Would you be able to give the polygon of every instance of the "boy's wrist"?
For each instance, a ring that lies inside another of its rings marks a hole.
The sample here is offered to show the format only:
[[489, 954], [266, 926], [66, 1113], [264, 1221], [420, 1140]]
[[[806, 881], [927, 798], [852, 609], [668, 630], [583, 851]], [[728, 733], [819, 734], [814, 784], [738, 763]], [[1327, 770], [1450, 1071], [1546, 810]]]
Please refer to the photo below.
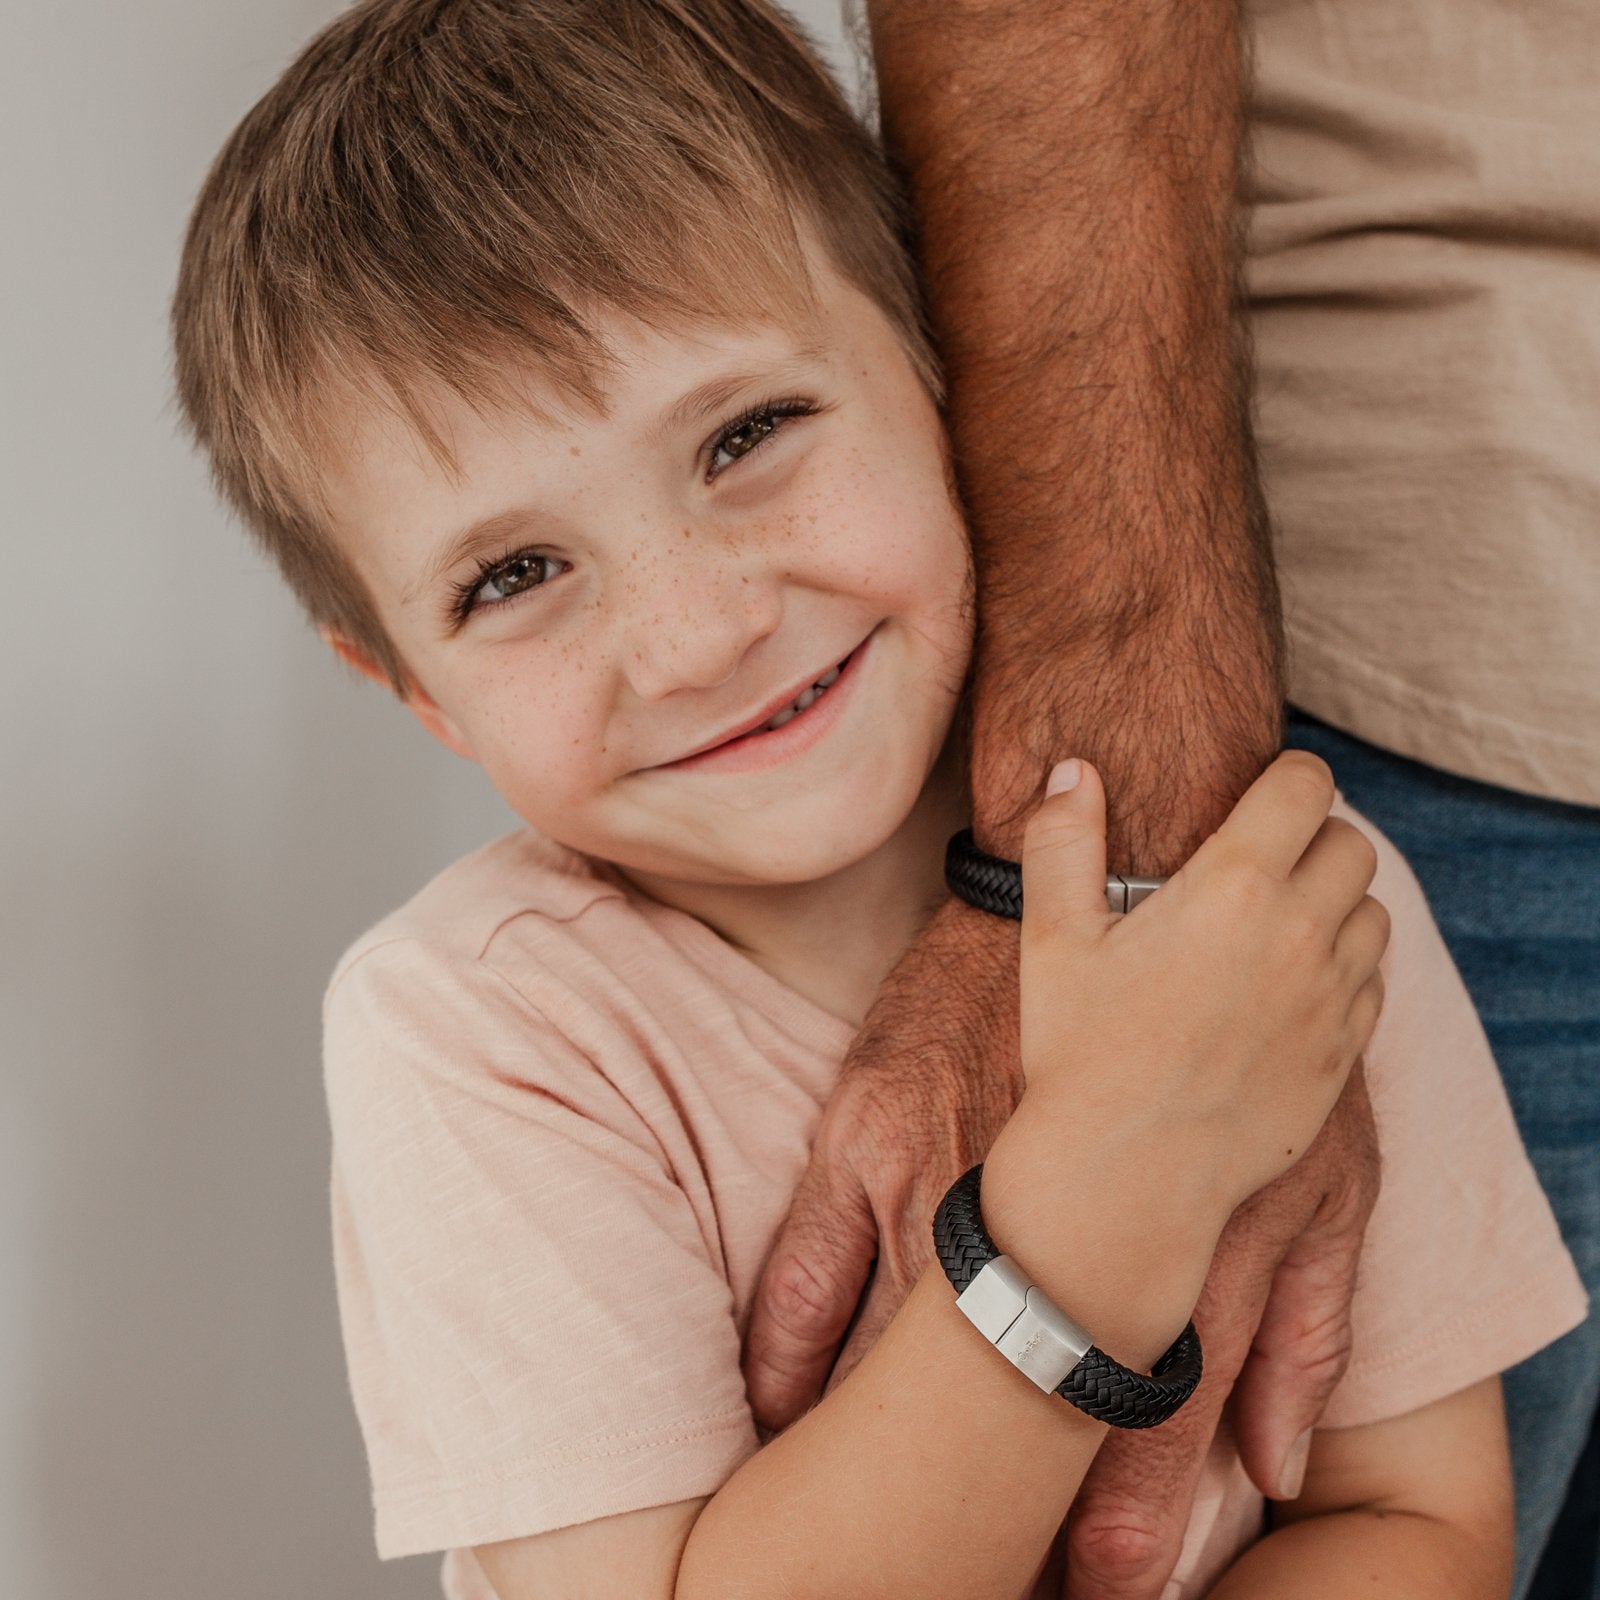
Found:
[[981, 1203], [984, 1224], [993, 1239], [1063, 1311], [1084, 1327], [1099, 1347], [1128, 1367], [1145, 1372], [1164, 1353], [1191, 1316], [1227, 1216], [1216, 1201], [1198, 1191], [1157, 1152], [1113, 1147], [1089, 1129], [1077, 1138], [1058, 1109], [1043, 1117], [1026, 1097], [985, 1158]]

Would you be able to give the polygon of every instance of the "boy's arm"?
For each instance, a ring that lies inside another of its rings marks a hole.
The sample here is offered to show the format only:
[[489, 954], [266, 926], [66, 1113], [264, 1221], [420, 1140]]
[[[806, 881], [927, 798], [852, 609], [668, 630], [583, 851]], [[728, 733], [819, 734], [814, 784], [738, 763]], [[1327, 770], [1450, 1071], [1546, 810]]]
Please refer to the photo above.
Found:
[[[1278, 605], [1250, 451], [1245, 386], [1231, 317], [1235, 267], [1234, 179], [1242, 98], [1236, 0], [936, 0], [872, 0], [870, 9], [887, 135], [907, 170], [919, 216], [930, 310], [947, 359], [955, 461], [978, 545], [982, 616], [974, 686], [973, 797], [980, 841], [1005, 854], [1052, 757], [1080, 752], [1102, 768], [1113, 803], [1112, 866], [1168, 872], [1194, 849], [1280, 740]], [[773, 1425], [793, 1420], [823, 1386], [875, 1256], [877, 1275], [842, 1367], [878, 1334], [926, 1259], [927, 1222], [943, 1188], [984, 1151], [1017, 1096], [1015, 936], [995, 919], [950, 902], [892, 976], [854, 1049], [768, 1268], [747, 1343], [747, 1374], [757, 1415]], [[1133, 1452], [1148, 1466], [1086, 1494], [1075, 1574], [1098, 1597], [1159, 1591], [1179, 1539], [1215, 1410], [1249, 1349], [1276, 1265], [1290, 1253], [1262, 1344], [1278, 1356], [1246, 1402], [1259, 1420], [1245, 1435], [1246, 1458], [1258, 1480], [1275, 1488], [1291, 1442], [1314, 1418], [1333, 1381], [1360, 1234], [1377, 1184], [1371, 1125], [1357, 1089], [1306, 1162], [1240, 1215], [1209, 1291], [1211, 1395], [1159, 1439], [1118, 1440], [1096, 1471]], [[1314, 1328], [1327, 1343], [1278, 1336]]]
[[[1106, 1429], [1054, 1395], [1043, 1394], [986, 1346], [957, 1309], [951, 1287], [937, 1267], [928, 1269], [888, 1329], [842, 1389], [746, 1462], [710, 1501], [689, 1501], [478, 1549], [477, 1555], [500, 1600], [571, 1600], [601, 1594], [640, 1600], [747, 1600], [756, 1595], [937, 1600], [1023, 1600]], [[1149, 1362], [1188, 1314], [1172, 1299], [1163, 1312], [1122, 1306], [1122, 1349]], [[1167, 1291], [1199, 1278], [1208, 1246], [1189, 1240], [1190, 1269], [1167, 1272]], [[1175, 1240], [1160, 1247], [1176, 1256]]]
[[1405, 1416], [1368, 1426], [1320, 1431], [1314, 1437], [1305, 1486], [1300, 1499], [1276, 1508], [1274, 1531], [1242, 1556], [1211, 1592], [1211, 1600], [1381, 1600], [1412, 1600], [1437, 1594], [1455, 1600], [1505, 1600], [1512, 1571], [1512, 1493], [1499, 1378], [1492, 1378]]
[[[1147, 909], [1119, 921], [1104, 908], [1103, 794], [1091, 769], [1039, 809], [1028, 830], [1029, 899], [1020, 952], [1027, 1091], [983, 1165], [983, 1219], [997, 1245], [1118, 1359], [1147, 1372], [1189, 1317], [1226, 1218], [1314, 1137], [1376, 1019], [1387, 918], [1364, 893], [1372, 864], [1352, 830], [1324, 818], [1333, 793], [1327, 769], [1309, 757], [1283, 757], [1256, 783], [1221, 831]], [[785, 1433], [744, 1461], [712, 1498], [619, 1528], [599, 1523], [478, 1550], [502, 1600], [627, 1593], [651, 1600], [743, 1600], [749, 1596], [1019, 1600], [1031, 1590], [1105, 1429], [1017, 1374], [968, 1325], [939, 1267], [925, 1269], [906, 1302], [851, 1377]], [[1309, 1040], [1338, 1038], [1334, 1056], [1313, 1061]], [[1179, 953], [1192, 951], [1183, 985], [1170, 981]], [[1148, 1182], [1152, 1152], [1159, 1152], [1164, 1182]], [[683, 1547], [645, 1549], [650, 1535]]]

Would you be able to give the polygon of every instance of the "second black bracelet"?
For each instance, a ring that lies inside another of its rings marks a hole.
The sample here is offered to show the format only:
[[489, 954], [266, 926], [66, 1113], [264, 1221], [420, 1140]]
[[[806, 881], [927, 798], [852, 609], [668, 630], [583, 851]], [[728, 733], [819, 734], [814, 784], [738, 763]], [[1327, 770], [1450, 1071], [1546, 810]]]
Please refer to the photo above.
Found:
[[[977, 845], [971, 831], [963, 829], [951, 837], [946, 848], [945, 879], [951, 892], [975, 908], [1013, 920], [1021, 920], [1023, 904], [1022, 872], [1018, 863], [986, 853]], [[1108, 874], [1106, 885], [1108, 908], [1115, 913], [1131, 910], [1166, 882], [1164, 878]]]

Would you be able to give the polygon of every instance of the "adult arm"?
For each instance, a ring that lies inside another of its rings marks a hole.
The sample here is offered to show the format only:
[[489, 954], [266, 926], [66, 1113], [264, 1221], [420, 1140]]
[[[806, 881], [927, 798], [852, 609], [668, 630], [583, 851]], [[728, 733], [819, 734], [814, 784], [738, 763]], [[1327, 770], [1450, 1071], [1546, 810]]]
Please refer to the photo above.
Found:
[[1070, 750], [1096, 762], [1112, 800], [1112, 868], [1168, 874], [1212, 831], [1280, 743], [1280, 621], [1268, 539], [1251, 458], [1246, 389], [1235, 321], [1235, 177], [1240, 140], [1243, 68], [1235, 0], [876, 0], [870, 5], [886, 136], [907, 174], [921, 230], [921, 266], [949, 381], [949, 416], [958, 477], [977, 545], [980, 625], [974, 686], [973, 795], [981, 842], [1012, 855], [1049, 761]]
[[[1250, 448], [1245, 377], [1232, 313], [1236, 264], [1234, 201], [1242, 102], [1241, 46], [1235, 0], [870, 0], [885, 132], [911, 183], [932, 320], [945, 354], [955, 465], [978, 547], [980, 614], [971, 739], [975, 828], [988, 849], [1015, 854], [1019, 825], [1055, 755], [1082, 752], [1103, 770], [1112, 802], [1112, 866], [1169, 873], [1211, 830], [1280, 740], [1278, 603]], [[838, 1372], [874, 1339], [927, 1258], [927, 1224], [942, 1189], [985, 1150], [1017, 1096], [1015, 931], [957, 903], [944, 907], [885, 987], [851, 1055], [766, 1274], [747, 1344], [746, 1371], [758, 1416], [775, 1425], [793, 1419], [822, 1387], [875, 1255], [874, 1283]], [[1341, 1370], [1353, 1262], [1377, 1181], [1369, 1115], [1358, 1083], [1305, 1163], [1235, 1219], [1204, 1302], [1212, 1380], [1183, 1426], [1105, 1450], [1074, 1518], [1074, 1584], [1100, 1596], [1156, 1592], [1170, 1569], [1209, 1432], [1278, 1280], [1242, 1395], [1244, 1459], [1264, 1489], [1293, 1488], [1295, 1448]]]

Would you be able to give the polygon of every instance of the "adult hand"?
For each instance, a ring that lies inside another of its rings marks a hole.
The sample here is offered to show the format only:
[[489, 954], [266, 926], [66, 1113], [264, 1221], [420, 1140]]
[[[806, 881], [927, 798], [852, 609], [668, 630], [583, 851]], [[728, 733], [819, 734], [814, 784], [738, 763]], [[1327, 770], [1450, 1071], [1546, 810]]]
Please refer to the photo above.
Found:
[[788, 1426], [819, 1398], [830, 1375], [840, 1381], [879, 1336], [932, 1256], [931, 1226], [934, 1210], [951, 1182], [983, 1157], [1020, 1097], [1016, 926], [952, 900], [943, 905], [884, 986], [853, 1046], [815, 1137], [811, 1157], [759, 1286], [744, 1349], [745, 1378], [756, 1418], [771, 1429]]
[[1236, 1444], [1251, 1479], [1270, 1498], [1293, 1498], [1304, 1474], [1307, 1438], [1347, 1364], [1350, 1345], [1349, 1309], [1363, 1233], [1378, 1192], [1378, 1153], [1371, 1111], [1359, 1064], [1320, 1134], [1295, 1166], [1238, 1208], [1222, 1236], [1194, 1318], [1205, 1350], [1205, 1377], [1194, 1397], [1165, 1425], [1148, 1433], [1109, 1435], [1079, 1493], [1065, 1534], [1069, 1600], [1158, 1600], [1174, 1569], [1191, 1511], [1195, 1488], [1223, 1406], [1233, 1395]]

